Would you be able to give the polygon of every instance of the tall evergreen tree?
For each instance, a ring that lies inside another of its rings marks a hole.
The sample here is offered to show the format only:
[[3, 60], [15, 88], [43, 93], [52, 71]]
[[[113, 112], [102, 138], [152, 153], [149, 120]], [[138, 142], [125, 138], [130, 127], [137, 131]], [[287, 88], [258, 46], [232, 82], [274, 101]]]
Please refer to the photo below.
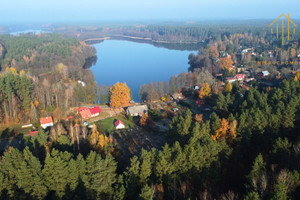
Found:
[[30, 198], [43, 199], [46, 195], [48, 191], [46, 186], [45, 186], [43, 181], [41, 165], [39, 160], [35, 157], [33, 155], [30, 151], [28, 147], [26, 147], [23, 152], [24, 159], [18, 171], [17, 178], [17, 184], [19, 188], [24, 190], [26, 194], [28, 194]]

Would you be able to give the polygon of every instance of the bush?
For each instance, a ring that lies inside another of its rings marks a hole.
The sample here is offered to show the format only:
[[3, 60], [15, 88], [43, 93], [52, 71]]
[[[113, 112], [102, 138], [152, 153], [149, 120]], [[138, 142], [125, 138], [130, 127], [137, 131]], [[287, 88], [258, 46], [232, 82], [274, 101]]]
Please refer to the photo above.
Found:
[[149, 113], [151, 117], [154, 121], [157, 121], [161, 119], [162, 117], [161, 113], [159, 109], [153, 109], [149, 110]]

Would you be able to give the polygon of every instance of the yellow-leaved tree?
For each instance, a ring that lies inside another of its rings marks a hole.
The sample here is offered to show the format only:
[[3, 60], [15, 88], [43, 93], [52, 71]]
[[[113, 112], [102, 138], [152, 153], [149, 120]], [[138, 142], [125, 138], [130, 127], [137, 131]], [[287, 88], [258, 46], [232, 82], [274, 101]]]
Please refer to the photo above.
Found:
[[230, 82], [228, 80], [225, 85], [225, 92], [230, 93], [232, 90], [232, 86]]
[[57, 69], [60, 74], [62, 74], [65, 79], [69, 78], [68, 77], [69, 72], [68, 71], [68, 67], [62, 63], [60, 63], [57, 65]]
[[211, 91], [211, 89], [208, 83], [205, 83], [203, 87], [201, 89], [199, 93], [199, 98], [202, 99], [205, 97], [210, 95]]
[[102, 134], [101, 133], [98, 137], [98, 142], [96, 146], [97, 153], [98, 152], [99, 152], [103, 150], [104, 146], [105, 146], [110, 142], [111, 142], [108, 137]]
[[18, 73], [21, 75], [25, 75], [27, 73], [23, 70], [22, 70]]
[[222, 118], [220, 125], [219, 129], [216, 130], [216, 134], [211, 136], [213, 140], [218, 141], [219, 141], [223, 138], [225, 138], [228, 143], [232, 143], [232, 142], [236, 137], [236, 133], [237, 121], [235, 120], [229, 124], [227, 120], [224, 118]]
[[94, 124], [91, 131], [90, 140], [90, 147], [94, 149], [96, 149], [97, 152], [101, 152], [103, 150], [104, 146], [105, 146], [110, 142], [112, 142], [112, 140], [111, 140], [106, 136], [102, 133], [99, 133], [98, 129], [97, 131], [97, 126]]
[[298, 72], [295, 77], [295, 81], [297, 81], [297, 83], [300, 79], [300, 73]]
[[225, 57], [227, 58], [221, 58], [220, 61], [220, 65], [222, 69], [226, 69], [230, 71], [232, 68], [233, 62], [231, 58]]
[[115, 85], [110, 88], [110, 106], [113, 108], [120, 108], [125, 107], [129, 105], [129, 101], [131, 100], [130, 94], [130, 90], [127, 85], [126, 83], [121, 83], [117, 82]]
[[92, 133], [91, 132], [89, 143], [90, 141], [90, 146], [91, 148], [95, 148], [97, 144], [98, 140], [99, 133], [97, 129], [97, 126], [94, 124], [92, 127], [91, 131]]
[[9, 67], [11, 68], [7, 67], [5, 70], [5, 72], [10, 72], [15, 75], [17, 74], [17, 70], [13, 67]]

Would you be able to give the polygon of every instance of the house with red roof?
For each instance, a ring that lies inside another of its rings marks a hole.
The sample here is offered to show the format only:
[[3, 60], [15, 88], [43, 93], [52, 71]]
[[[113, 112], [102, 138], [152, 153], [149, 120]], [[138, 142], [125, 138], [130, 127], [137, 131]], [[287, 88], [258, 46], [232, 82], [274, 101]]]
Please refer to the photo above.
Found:
[[125, 124], [120, 120], [117, 120], [114, 124], [116, 129], [124, 129], [125, 128]]
[[236, 77], [230, 77], [226, 78], [226, 82], [227, 81], [231, 83], [235, 82], [237, 80]]
[[90, 109], [85, 109], [87, 110], [83, 110], [79, 112], [82, 118], [82, 119], [86, 119], [91, 118], [92, 115]]
[[30, 134], [31, 138], [32, 137], [39, 132], [37, 131], [31, 131]]
[[78, 112], [79, 114], [81, 111], [89, 109], [90, 108], [85, 107], [81, 107], [77, 110]]
[[90, 108], [91, 116], [92, 117], [99, 116], [99, 115], [101, 111], [100, 107], [98, 106], [92, 108]]
[[244, 75], [242, 74], [236, 74], [236, 76], [237, 80], [242, 81], [244, 79]]
[[45, 130], [48, 126], [49, 127], [53, 126], [53, 120], [51, 116], [43, 118], [40, 118], [40, 123], [41, 125]]
[[68, 121], [72, 120], [73, 118], [74, 120], [74, 116], [69, 116], [65, 119]]

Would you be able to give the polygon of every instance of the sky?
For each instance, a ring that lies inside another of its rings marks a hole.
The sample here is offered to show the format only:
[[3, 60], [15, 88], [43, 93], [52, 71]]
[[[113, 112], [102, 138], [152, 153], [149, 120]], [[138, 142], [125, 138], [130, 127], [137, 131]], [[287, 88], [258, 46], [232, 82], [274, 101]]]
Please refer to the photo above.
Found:
[[120, 0], [2, 0], [0, 4], [0, 24], [25, 23], [33, 23], [37, 22], [41, 23], [56, 22], [76, 22], [99, 21], [132, 21], [155, 20], [208, 20], [236, 20], [259, 19], [273, 19], [283, 13], [290, 13], [291, 19], [300, 19], [300, 11], [299, 13], [300, 4], [300, 0], [208, 0]]

